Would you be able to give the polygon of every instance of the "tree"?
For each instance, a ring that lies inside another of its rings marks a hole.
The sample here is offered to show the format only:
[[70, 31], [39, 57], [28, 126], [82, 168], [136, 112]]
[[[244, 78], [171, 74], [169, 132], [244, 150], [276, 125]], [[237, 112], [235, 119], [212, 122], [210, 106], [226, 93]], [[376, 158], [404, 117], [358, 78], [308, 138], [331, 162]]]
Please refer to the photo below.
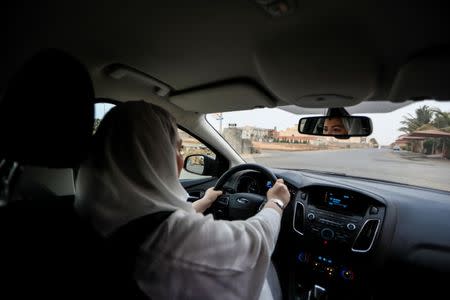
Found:
[[[437, 108], [436, 107], [433, 111], [435, 115], [433, 122], [433, 125], [438, 128], [438, 129], [443, 131], [450, 132], [450, 112], [444, 112]], [[444, 153], [443, 154], [445, 157], [450, 158], [450, 138], [440, 138], [436, 139], [435, 145], [433, 140], [433, 146], [434, 146], [439, 149], [440, 148], [442, 149]]]
[[444, 131], [450, 132], [450, 112], [444, 112], [437, 108], [432, 109], [432, 110], [434, 114], [433, 125], [437, 128]]
[[402, 117], [405, 119], [401, 121], [402, 126], [399, 130], [408, 134], [409, 134], [415, 131], [420, 127], [426, 124], [431, 124], [432, 120], [433, 120], [434, 110], [425, 104], [424, 106], [420, 107], [415, 110], [415, 116], [408, 114], [409, 115]]
[[376, 139], [375, 138], [371, 138], [369, 141], [370, 144], [376, 147], [377, 145], [378, 147], [378, 143]]
[[[440, 130], [450, 132], [450, 112], [444, 112], [437, 108], [431, 108], [425, 105], [415, 110], [416, 117], [408, 114], [401, 123], [403, 125], [399, 130], [409, 134], [415, 131], [430, 130]], [[449, 156], [450, 154], [447, 149], [450, 149], [450, 138], [426, 138], [423, 144], [426, 153], [431, 154], [435, 154], [435, 149], [443, 149], [444, 155]]]

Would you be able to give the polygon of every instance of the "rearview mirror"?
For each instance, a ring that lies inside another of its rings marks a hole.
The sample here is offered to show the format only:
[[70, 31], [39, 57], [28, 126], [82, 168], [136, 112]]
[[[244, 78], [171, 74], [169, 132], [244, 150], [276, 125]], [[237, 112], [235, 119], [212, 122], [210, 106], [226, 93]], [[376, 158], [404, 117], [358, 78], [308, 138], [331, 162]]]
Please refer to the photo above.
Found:
[[217, 172], [218, 164], [216, 160], [206, 155], [200, 154], [194, 154], [186, 157], [184, 163], [184, 169], [189, 172], [199, 175], [210, 176], [214, 176]]
[[348, 138], [354, 136], [369, 136], [372, 132], [372, 123], [370, 118], [361, 116], [338, 116], [334, 117], [308, 117], [300, 119], [299, 124], [298, 131], [303, 134], [325, 136], [333, 136], [337, 138]]

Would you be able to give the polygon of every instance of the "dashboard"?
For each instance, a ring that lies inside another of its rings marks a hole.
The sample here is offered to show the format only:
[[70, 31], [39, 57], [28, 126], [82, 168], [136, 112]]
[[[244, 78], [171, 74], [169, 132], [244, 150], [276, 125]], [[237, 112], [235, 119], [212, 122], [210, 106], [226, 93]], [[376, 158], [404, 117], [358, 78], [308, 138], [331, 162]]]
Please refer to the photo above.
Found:
[[297, 294], [306, 293], [313, 284], [326, 288], [329, 292], [336, 292], [345, 287], [360, 297], [359, 291], [368, 277], [364, 266], [361, 262], [376, 244], [379, 232], [383, 222], [386, 208], [383, 202], [371, 196], [346, 188], [323, 185], [312, 185], [298, 190], [293, 206], [292, 221], [292, 229], [298, 236], [293, 238], [299, 243], [296, 253], [296, 270], [293, 275], [297, 286], [304, 284], [308, 288], [298, 289]]
[[325, 246], [355, 252], [368, 252], [374, 243], [379, 229], [380, 228], [384, 217], [385, 205], [373, 198], [360, 193], [345, 189], [325, 186], [311, 186], [300, 190], [297, 194], [294, 205], [293, 228], [299, 235], [307, 235], [318, 240]]
[[[291, 201], [284, 212], [280, 234], [273, 257], [280, 279], [286, 299], [307, 299], [309, 291], [316, 286], [326, 290], [328, 299], [381, 299], [392, 297], [397, 293], [403, 297], [408, 294], [413, 297], [422, 292], [430, 295], [437, 291], [433, 287], [438, 284], [444, 284], [450, 277], [450, 193], [404, 185], [351, 177], [274, 169], [276, 177], [283, 178], [291, 193]], [[267, 178], [255, 171], [241, 171], [231, 180], [228, 188], [237, 192], [254, 192], [264, 195], [270, 187], [267, 183]]]
[[[245, 171], [237, 172], [229, 181], [224, 187], [228, 192], [235, 193], [255, 193], [261, 195], [266, 195], [268, 189], [272, 187], [272, 184], [269, 179], [264, 175], [257, 171], [249, 170], [251, 171]], [[291, 200], [295, 199], [297, 191], [296, 187], [288, 183], [286, 183], [287, 186], [291, 195]]]

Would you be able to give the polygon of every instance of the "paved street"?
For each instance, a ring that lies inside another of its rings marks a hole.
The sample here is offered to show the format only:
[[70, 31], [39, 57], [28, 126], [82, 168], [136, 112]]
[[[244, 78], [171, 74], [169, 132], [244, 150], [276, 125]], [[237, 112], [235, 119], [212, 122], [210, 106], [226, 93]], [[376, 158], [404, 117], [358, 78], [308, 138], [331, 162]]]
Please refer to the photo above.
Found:
[[[312, 151], [297, 152], [267, 151], [253, 156], [254, 162], [273, 167], [299, 169], [309, 169], [345, 173], [351, 175], [382, 179], [392, 181], [428, 187], [450, 191], [450, 161], [446, 160], [426, 158], [420, 155], [404, 151], [396, 152], [390, 149], [351, 149], [346, 150]], [[249, 162], [253, 162], [251, 158], [244, 158]]]

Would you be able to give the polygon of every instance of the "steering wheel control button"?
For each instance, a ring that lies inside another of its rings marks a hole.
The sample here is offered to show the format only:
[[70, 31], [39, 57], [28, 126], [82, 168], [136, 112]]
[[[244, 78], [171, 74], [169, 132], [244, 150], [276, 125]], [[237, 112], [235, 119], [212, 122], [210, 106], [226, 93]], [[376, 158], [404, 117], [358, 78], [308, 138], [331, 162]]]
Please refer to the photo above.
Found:
[[347, 225], [347, 229], [350, 231], [354, 231], [356, 229], [356, 225], [352, 223], [348, 223]]
[[315, 214], [313, 213], [308, 213], [307, 218], [309, 221], [314, 221], [316, 218]]
[[325, 240], [331, 240], [333, 239], [335, 235], [334, 231], [329, 228], [325, 228], [321, 230], [321, 237]]
[[228, 205], [229, 201], [229, 197], [227, 196], [223, 197], [221, 197], [216, 201], [220, 204], [224, 205]]
[[214, 213], [215, 218], [219, 218], [217, 219], [224, 218], [225, 216], [225, 214], [223, 210], [221, 209], [217, 209]]
[[379, 210], [377, 207], [373, 206], [372, 205], [369, 212], [371, 215], [375, 215], [378, 214]]

